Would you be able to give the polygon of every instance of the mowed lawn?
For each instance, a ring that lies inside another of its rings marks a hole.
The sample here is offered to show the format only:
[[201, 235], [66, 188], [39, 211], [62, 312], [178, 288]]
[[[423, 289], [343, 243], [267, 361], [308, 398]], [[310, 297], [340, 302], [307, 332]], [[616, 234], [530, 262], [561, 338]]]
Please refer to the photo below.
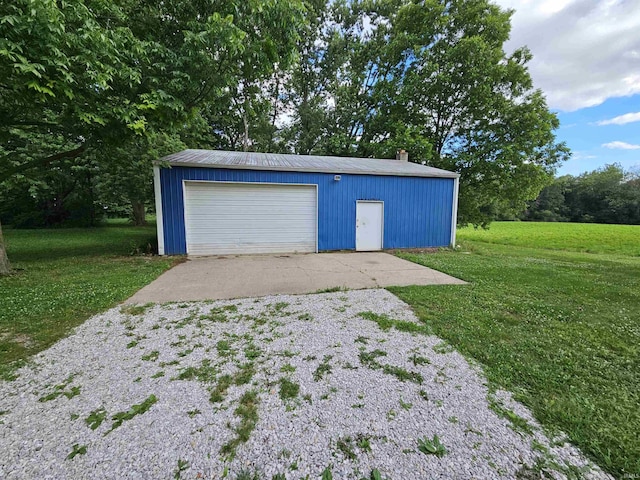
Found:
[[155, 226], [135, 227], [120, 222], [103, 227], [87, 229], [23, 230], [3, 229], [10, 260], [17, 273], [0, 279], [0, 378], [10, 378], [13, 370], [31, 355], [50, 346], [88, 318], [121, 302], [169, 268], [174, 260], [158, 257], [131, 255], [136, 249], [155, 237]]
[[463, 229], [459, 231], [460, 250], [429, 254], [400, 254], [406, 258], [471, 282], [465, 286], [391, 288], [392, 292], [414, 307], [417, 314], [433, 331], [463, 353], [483, 364], [491, 383], [514, 392], [517, 399], [532, 409], [538, 420], [553, 431], [562, 430], [578, 446], [604, 468], [618, 477], [640, 475], [640, 257], [640, 226], [592, 225], [499, 222], [486, 231]]

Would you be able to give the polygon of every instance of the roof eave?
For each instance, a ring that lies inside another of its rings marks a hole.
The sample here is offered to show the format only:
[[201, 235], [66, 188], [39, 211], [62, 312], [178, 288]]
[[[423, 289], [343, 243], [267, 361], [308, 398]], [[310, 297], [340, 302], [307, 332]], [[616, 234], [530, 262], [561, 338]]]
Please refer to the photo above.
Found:
[[165, 157], [153, 163], [161, 167], [167, 164], [170, 166], [181, 167], [210, 168], [237, 170], [277, 171], [317, 173], [345, 174], [360, 175], [391, 176], [413, 177], [434, 178], [459, 178], [460, 174], [453, 172], [442, 170], [442, 174], [438, 172], [424, 173], [424, 174], [412, 172], [375, 172], [371, 171], [365, 172], [346, 169], [342, 170], [332, 169], [291, 167], [275, 166], [272, 167], [259, 165], [234, 165], [210, 164], [195, 162], [173, 162]]

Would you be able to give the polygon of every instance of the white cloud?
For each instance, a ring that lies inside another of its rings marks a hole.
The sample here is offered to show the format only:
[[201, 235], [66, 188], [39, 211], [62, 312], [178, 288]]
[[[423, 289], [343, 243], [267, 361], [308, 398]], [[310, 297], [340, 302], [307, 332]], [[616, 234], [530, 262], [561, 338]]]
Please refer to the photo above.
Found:
[[636, 112], [634, 113], [630, 113], [621, 115], [610, 119], [599, 121], [596, 124], [601, 126], [606, 125], [622, 125], [635, 122], [640, 122], [640, 112]]
[[500, 6], [517, 10], [512, 19], [512, 35], [506, 46], [507, 53], [526, 44], [535, 56], [529, 65], [535, 86], [544, 90], [551, 108], [567, 111], [598, 105], [610, 98], [640, 94], [640, 0], [493, 0]]
[[603, 147], [611, 149], [635, 150], [636, 150], [640, 149], [640, 145], [636, 144], [631, 144], [626, 142], [620, 141], [615, 141], [607, 143], [606, 143], [601, 146]]

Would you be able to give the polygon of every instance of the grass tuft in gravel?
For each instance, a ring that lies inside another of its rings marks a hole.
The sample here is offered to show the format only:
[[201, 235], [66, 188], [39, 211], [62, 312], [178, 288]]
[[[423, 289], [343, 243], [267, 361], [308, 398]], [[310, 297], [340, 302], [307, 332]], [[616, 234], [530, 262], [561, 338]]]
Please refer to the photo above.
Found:
[[78, 455], [82, 455], [86, 454], [87, 450], [87, 446], [85, 445], [74, 444], [72, 448], [72, 451], [67, 455], [66, 459], [69, 460], [73, 459], [74, 457]]
[[324, 376], [332, 372], [332, 368], [329, 362], [334, 357], [331, 355], [325, 355], [322, 361], [316, 369], [313, 374], [313, 379], [317, 382], [324, 378]]
[[440, 457], [444, 456], [447, 452], [446, 448], [441, 442], [438, 436], [434, 435], [432, 439], [425, 437], [417, 439], [418, 446], [418, 450], [423, 453], [433, 455]]
[[378, 349], [368, 352], [362, 349], [359, 354], [359, 359], [363, 365], [371, 369], [381, 370], [383, 373], [394, 376], [401, 381], [410, 381], [417, 384], [422, 384], [424, 380], [423, 376], [417, 372], [412, 372], [407, 370], [402, 367], [379, 363], [376, 359], [382, 356], [386, 356], [387, 353]]
[[237, 436], [222, 446], [220, 453], [230, 459], [234, 458], [237, 447], [241, 444], [247, 442], [258, 421], [258, 409], [259, 399], [257, 390], [251, 390], [244, 393], [240, 399], [238, 407], [234, 410], [234, 414], [240, 417], [240, 423], [233, 429]]
[[80, 390], [81, 390], [79, 386], [73, 386], [67, 389], [68, 385], [73, 381], [74, 375], [70, 375], [61, 384], [54, 386], [54, 391], [44, 396], [39, 398], [39, 402], [45, 402], [53, 400], [59, 397], [64, 395], [68, 400], [80, 394]]
[[279, 380], [280, 388], [279, 393], [280, 398], [284, 401], [293, 399], [297, 397], [299, 393], [300, 389], [300, 385], [284, 377]]
[[128, 411], [124, 412], [119, 412], [112, 416], [113, 423], [109, 431], [104, 434], [106, 435], [122, 425], [126, 421], [130, 420], [136, 416], [143, 414], [149, 410], [157, 401], [156, 396], [152, 394], [140, 404], [134, 404]]
[[93, 430], [96, 430], [102, 423], [105, 419], [107, 415], [106, 410], [102, 407], [89, 413], [89, 416], [85, 420], [86, 425]]
[[215, 381], [216, 375], [216, 368], [211, 365], [211, 359], [203, 359], [200, 366], [196, 367], [191, 366], [181, 370], [175, 379], [180, 380], [198, 380], [202, 382], [211, 382]]

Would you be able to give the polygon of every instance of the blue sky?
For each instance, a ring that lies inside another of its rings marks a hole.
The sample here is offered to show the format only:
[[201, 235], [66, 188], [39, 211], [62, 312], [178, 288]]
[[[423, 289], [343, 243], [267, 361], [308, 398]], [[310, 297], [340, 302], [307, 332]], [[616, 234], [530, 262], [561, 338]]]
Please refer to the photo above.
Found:
[[550, 108], [558, 114], [562, 126], [556, 133], [559, 140], [565, 141], [573, 153], [572, 158], [558, 169], [558, 175], [569, 174], [575, 175], [613, 163], [620, 163], [625, 169], [640, 172], [640, 0], [492, 0], [504, 8], [514, 9], [511, 38], [506, 47], [507, 52], [526, 45], [534, 56], [529, 67], [535, 86], [545, 93]]

